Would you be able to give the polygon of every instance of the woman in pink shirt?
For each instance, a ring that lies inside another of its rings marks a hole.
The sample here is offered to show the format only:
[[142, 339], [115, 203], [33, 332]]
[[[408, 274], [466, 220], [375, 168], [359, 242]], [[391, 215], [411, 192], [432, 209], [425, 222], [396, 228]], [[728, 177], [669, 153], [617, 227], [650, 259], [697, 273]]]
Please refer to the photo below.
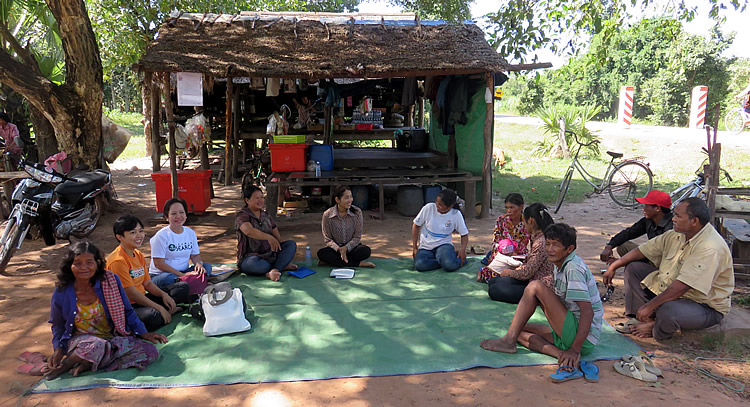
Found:
[[13, 124], [9, 122], [11, 120], [7, 114], [0, 112], [0, 136], [3, 140], [5, 145], [5, 151], [9, 152], [15, 156], [19, 156], [22, 154], [22, 150], [16, 142], [16, 137], [19, 137], [19, 133], [17, 127]]

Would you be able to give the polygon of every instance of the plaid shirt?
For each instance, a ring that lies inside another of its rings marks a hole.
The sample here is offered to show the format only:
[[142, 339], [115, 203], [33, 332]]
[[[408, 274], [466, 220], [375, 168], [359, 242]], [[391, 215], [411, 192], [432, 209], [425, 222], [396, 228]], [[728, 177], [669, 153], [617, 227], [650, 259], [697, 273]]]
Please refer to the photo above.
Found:
[[261, 211], [260, 217], [256, 217], [249, 208], [244, 207], [237, 213], [235, 225], [238, 241], [238, 256], [237, 261], [238, 265], [246, 256], [257, 256], [272, 263], [276, 257], [276, 253], [272, 251], [270, 244], [267, 240], [259, 240], [248, 237], [240, 230], [241, 225], [249, 222], [253, 228], [268, 234], [272, 234], [273, 229], [277, 227], [274, 221], [266, 211]]
[[363, 217], [361, 209], [354, 206], [347, 210], [346, 215], [342, 218], [339, 213], [337, 206], [333, 206], [324, 212], [322, 219], [322, 231], [326, 246], [336, 250], [343, 246], [347, 247], [348, 252], [360, 244], [363, 225]]

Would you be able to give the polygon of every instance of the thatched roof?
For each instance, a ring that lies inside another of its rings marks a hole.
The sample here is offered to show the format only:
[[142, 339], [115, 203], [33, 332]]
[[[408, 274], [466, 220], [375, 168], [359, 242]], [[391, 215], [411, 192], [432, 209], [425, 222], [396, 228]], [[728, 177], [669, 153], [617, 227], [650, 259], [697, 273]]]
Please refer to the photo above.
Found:
[[513, 68], [486, 42], [484, 33], [474, 24], [450, 24], [429, 21], [421, 22], [412, 15], [385, 15], [306, 13], [244, 13], [238, 16], [207, 14], [176, 14], [162, 25], [155, 40], [151, 43], [136, 67], [141, 70], [202, 72], [217, 77], [233, 76], [318, 78], [371, 77], [396, 77], [507, 71]]

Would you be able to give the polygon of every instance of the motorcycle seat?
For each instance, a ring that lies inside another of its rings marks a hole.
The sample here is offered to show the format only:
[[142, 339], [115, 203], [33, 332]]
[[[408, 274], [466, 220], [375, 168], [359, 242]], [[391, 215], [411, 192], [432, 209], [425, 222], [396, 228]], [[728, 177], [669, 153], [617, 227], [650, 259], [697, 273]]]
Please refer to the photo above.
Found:
[[73, 176], [72, 178], [76, 180], [68, 180], [56, 186], [55, 191], [58, 195], [69, 195], [85, 193], [100, 188], [106, 184], [110, 173], [98, 170]]

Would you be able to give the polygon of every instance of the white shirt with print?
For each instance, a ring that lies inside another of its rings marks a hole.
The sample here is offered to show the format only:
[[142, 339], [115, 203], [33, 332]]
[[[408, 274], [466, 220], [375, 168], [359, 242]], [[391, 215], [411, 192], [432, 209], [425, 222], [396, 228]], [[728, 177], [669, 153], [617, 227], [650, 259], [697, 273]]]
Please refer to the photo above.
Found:
[[435, 203], [427, 203], [420, 211], [412, 223], [420, 227], [420, 232], [419, 249], [432, 250], [444, 244], [452, 244], [452, 234], [455, 230], [462, 236], [469, 234], [463, 216], [459, 210], [452, 208], [445, 214], [439, 213]]
[[191, 255], [195, 255], [200, 253], [197, 240], [197, 236], [193, 230], [187, 227], [183, 227], [183, 232], [179, 234], [172, 231], [168, 225], [159, 231], [150, 239], [151, 253], [151, 260], [149, 272], [152, 275], [157, 275], [164, 272], [156, 267], [153, 258], [163, 258], [168, 265], [179, 271], [184, 271], [188, 269], [190, 264], [189, 262]]

